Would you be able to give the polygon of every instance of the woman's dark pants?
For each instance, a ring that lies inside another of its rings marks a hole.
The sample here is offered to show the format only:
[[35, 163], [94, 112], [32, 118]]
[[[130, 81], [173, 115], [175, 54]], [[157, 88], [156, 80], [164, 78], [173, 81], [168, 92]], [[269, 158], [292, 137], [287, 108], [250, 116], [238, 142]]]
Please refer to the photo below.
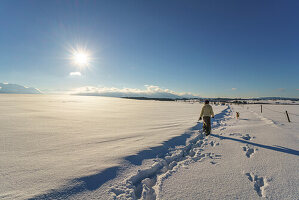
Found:
[[205, 132], [206, 136], [210, 134], [211, 130], [211, 118], [208, 116], [203, 116], [203, 131]]

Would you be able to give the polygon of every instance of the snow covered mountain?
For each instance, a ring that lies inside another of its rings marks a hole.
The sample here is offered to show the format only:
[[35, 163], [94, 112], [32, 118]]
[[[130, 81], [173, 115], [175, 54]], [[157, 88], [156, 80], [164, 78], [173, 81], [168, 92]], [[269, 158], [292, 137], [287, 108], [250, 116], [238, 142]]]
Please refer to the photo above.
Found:
[[17, 84], [1, 83], [0, 84], [0, 93], [17, 94], [41, 94], [40, 90], [39, 90], [35, 88], [23, 86]]

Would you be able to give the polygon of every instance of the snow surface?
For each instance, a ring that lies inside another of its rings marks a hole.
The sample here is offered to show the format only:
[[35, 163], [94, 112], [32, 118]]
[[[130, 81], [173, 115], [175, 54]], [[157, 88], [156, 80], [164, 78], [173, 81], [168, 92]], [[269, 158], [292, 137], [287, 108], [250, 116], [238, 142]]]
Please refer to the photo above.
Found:
[[[279, 199], [298, 199], [299, 177], [298, 142], [299, 106], [263, 105], [263, 114], [260, 113], [260, 105], [226, 106], [213, 106], [216, 115], [213, 124], [212, 136], [206, 137], [200, 132], [202, 124], [196, 123], [202, 104], [195, 103], [144, 101], [102, 97], [42, 95], [0, 95], [0, 137], [1, 141], [0, 166], [1, 179], [0, 186], [0, 199], [256, 199], [260, 198]], [[291, 123], [286, 122], [285, 109], [290, 113]], [[235, 111], [240, 112], [240, 119], [235, 118]]]
[[[124, 162], [137, 164], [146, 158], [150, 158], [162, 149], [157, 148], [156, 152], [137, 158], [129, 157], [152, 147], [161, 146], [163, 142], [168, 141], [172, 138], [182, 135], [186, 129], [195, 125], [200, 111], [200, 104], [188, 104], [172, 102], [143, 101], [101, 97], [41, 95], [13, 95], [1, 94], [0, 99], [0, 146], [1, 150], [0, 157], [0, 164], [1, 178], [0, 189], [0, 198], [7, 199], [23, 199], [35, 197], [43, 198], [39, 195], [48, 194], [65, 197], [86, 191], [92, 191], [98, 189], [103, 184], [116, 177], [120, 167], [126, 165]], [[224, 108], [218, 107], [216, 113]]]
[[[231, 119], [227, 119], [224, 126], [214, 128], [212, 135], [202, 141], [206, 142], [199, 148], [194, 149], [196, 154], [185, 160], [190, 160], [190, 162], [184, 163], [170, 175], [163, 176], [159, 177], [159, 187], [157, 191], [159, 199], [257, 199], [261, 198], [274, 199], [299, 199], [299, 159], [298, 136], [299, 120], [298, 115], [293, 115], [292, 119], [293, 123], [288, 123], [283, 112], [287, 109], [295, 113], [299, 113], [299, 106], [282, 106], [270, 105], [264, 106], [264, 111], [260, 114], [260, 105], [252, 105], [248, 106], [232, 106], [232, 113], [240, 112], [241, 117], [237, 120], [233, 114]], [[192, 162], [195, 158], [196, 162]], [[267, 110], [266, 107], [272, 110]]]

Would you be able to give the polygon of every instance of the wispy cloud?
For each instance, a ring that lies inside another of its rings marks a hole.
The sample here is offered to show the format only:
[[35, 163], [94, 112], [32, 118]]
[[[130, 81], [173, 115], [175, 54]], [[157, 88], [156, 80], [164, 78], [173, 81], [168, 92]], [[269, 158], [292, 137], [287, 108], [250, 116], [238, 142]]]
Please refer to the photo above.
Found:
[[199, 97], [199, 95], [197, 95], [190, 93], [181, 93], [177, 92], [167, 89], [163, 89], [158, 86], [150, 85], [145, 85], [145, 89], [125, 88], [119, 89], [121, 88], [110, 87], [112, 88], [106, 87], [100, 87], [88, 86], [77, 88], [71, 91], [71, 94], [81, 95], [98, 96], [122, 97], [142, 97], [161, 98], [177, 98], [188, 97], [190, 98], [195, 97]]
[[81, 72], [70, 72], [70, 76], [81, 76], [82, 75]]
[[230, 88], [233, 90], [237, 90], [237, 88]]
[[299, 89], [295, 89], [298, 91], [299, 91]]

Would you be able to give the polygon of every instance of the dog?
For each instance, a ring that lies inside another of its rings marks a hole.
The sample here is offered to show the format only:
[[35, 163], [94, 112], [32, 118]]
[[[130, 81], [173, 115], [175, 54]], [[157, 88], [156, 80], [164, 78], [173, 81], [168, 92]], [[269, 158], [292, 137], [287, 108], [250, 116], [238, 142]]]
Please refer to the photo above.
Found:
[[240, 115], [240, 113], [238, 112], [236, 112], [236, 118], [239, 119]]

